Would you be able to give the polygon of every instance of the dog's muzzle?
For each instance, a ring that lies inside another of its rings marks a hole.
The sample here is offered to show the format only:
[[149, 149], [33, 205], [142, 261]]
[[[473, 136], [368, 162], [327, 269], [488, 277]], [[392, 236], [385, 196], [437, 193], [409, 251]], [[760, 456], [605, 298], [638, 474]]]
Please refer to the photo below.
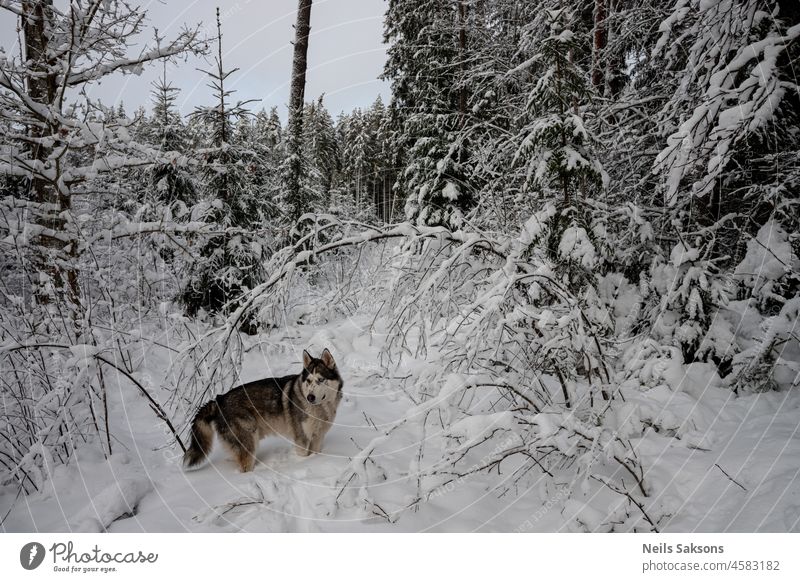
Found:
[[322, 398], [318, 398], [313, 394], [308, 394], [306, 398], [307, 398], [307, 401], [311, 404], [317, 405], [321, 403], [325, 398], [323, 394]]

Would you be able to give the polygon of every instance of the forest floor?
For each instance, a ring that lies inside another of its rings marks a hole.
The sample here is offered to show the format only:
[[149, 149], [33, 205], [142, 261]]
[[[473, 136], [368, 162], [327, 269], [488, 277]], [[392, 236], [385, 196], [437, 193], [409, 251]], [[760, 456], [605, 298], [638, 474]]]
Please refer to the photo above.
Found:
[[[331, 347], [345, 381], [345, 396], [321, 454], [302, 459], [294, 453], [292, 444], [278, 438], [263, 439], [258, 450], [259, 462], [252, 473], [240, 474], [222, 446], [215, 446], [208, 465], [194, 472], [182, 472], [179, 454], [165, 447], [165, 432], [144, 399], [124, 380], [114, 387], [111, 408], [117, 430], [113, 456], [108, 460], [82, 452], [72, 465], [56, 467], [43, 492], [19, 497], [15, 488], [0, 489], [0, 517], [6, 515], [2, 531], [208, 532], [213, 531], [281, 532], [316, 531], [575, 531], [577, 527], [558, 498], [544, 504], [537, 479], [501, 494], [504, 472], [461, 480], [419, 507], [388, 520], [352, 507], [337, 510], [338, 479], [352, 457], [413, 405], [403, 385], [425, 362], [411, 360], [387, 378], [378, 360], [383, 341], [368, 318], [353, 317], [313, 329], [302, 327], [248, 339], [250, 348], [241, 373], [241, 381], [296, 372], [304, 348], [316, 353]], [[800, 391], [777, 392], [736, 397], [729, 390], [715, 386], [705, 367], [688, 368], [675, 389], [681, 400], [671, 405], [688, 406], [700, 421], [695, 437], [678, 439], [650, 431], [636, 442], [655, 499], [672, 515], [661, 525], [664, 531], [800, 531], [800, 434]], [[169, 364], [170, 352], [154, 346], [144, 355], [143, 370], [157, 386]], [[388, 480], [380, 486], [400, 503], [410, 495], [406, 480]], [[382, 462], [393, 463], [389, 453]]]

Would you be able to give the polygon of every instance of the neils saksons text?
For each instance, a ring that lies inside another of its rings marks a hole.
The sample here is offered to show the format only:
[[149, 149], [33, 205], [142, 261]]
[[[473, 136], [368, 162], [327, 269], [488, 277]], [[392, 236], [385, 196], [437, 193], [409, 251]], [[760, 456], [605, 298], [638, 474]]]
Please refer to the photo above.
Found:
[[643, 544], [643, 553], [650, 553], [669, 554], [673, 553], [682, 554], [690, 554], [713, 553], [720, 554], [724, 553], [724, 546], [711, 545], [679, 544], [673, 545], [665, 543], [658, 544]]

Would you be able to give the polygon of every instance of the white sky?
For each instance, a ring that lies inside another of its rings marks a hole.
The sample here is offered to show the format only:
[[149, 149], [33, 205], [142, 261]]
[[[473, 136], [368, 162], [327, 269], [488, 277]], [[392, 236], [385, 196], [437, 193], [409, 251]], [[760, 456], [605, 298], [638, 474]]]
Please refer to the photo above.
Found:
[[[182, 25], [202, 23], [210, 36], [215, 34], [215, 6], [221, 7], [223, 34], [223, 58], [226, 69], [237, 68], [241, 70], [229, 78], [228, 86], [237, 91], [233, 100], [261, 99], [250, 107], [255, 110], [277, 106], [284, 120], [288, 100], [297, 0], [195, 0], [187, 1], [165, 0], [146, 0], [140, 3], [147, 10], [151, 26], [158, 28], [161, 35], [168, 38], [175, 35]], [[308, 102], [325, 92], [325, 103], [334, 116], [340, 111], [367, 106], [380, 94], [387, 100], [388, 85], [378, 79], [385, 59], [385, 47], [382, 42], [383, 18], [387, 0], [313, 0], [306, 96]], [[99, 98], [108, 106], [123, 101], [129, 113], [141, 104], [149, 105], [150, 82], [161, 74], [161, 65], [154, 65], [139, 76], [112, 76], [91, 91], [90, 97]], [[197, 58], [168, 67], [173, 84], [182, 90], [177, 103], [183, 113], [189, 113], [196, 105], [209, 104], [210, 96], [206, 76], [196, 68], [208, 68], [209, 64]], [[15, 17], [6, 11], [0, 11], [0, 46], [7, 52], [18, 52]], [[149, 41], [153, 34], [147, 34], [141, 41]]]

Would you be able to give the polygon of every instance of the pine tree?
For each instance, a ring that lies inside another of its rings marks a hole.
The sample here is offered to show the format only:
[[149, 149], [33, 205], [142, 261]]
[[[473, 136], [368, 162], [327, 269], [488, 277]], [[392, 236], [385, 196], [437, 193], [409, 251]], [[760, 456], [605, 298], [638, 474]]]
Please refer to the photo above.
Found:
[[315, 103], [308, 104], [305, 109], [303, 126], [304, 130], [304, 137], [303, 158], [308, 160], [309, 174], [306, 178], [307, 186], [311, 199], [307, 202], [311, 209], [328, 210], [331, 203], [331, 192], [335, 175], [339, 166], [339, 155], [335, 129], [332, 117], [324, 106], [322, 97]]
[[536, 66], [538, 78], [528, 97], [526, 121], [520, 132], [516, 163], [525, 167], [525, 188], [538, 205], [550, 204], [555, 208], [549, 219], [547, 249], [556, 264], [563, 264], [576, 275], [581, 271], [585, 275], [592, 272], [601, 261], [602, 227], [596, 223], [586, 202], [602, 191], [604, 174], [601, 164], [593, 154], [593, 139], [586, 127], [582, 113], [590, 99], [587, 75], [576, 66], [573, 60], [576, 38], [569, 26], [574, 14], [564, 8], [547, 10], [544, 15], [549, 34], [539, 41], [537, 56], [526, 66]]
[[191, 171], [186, 166], [188, 159], [186, 155], [188, 151], [185, 127], [182, 119], [175, 106], [179, 91], [166, 79], [166, 66], [164, 66], [161, 78], [153, 83], [152, 99], [153, 105], [151, 117], [143, 131], [148, 142], [157, 147], [169, 160], [155, 164], [148, 169], [150, 187], [144, 193], [146, 197], [153, 197], [147, 201], [153, 206], [161, 204], [168, 205], [179, 202], [189, 206], [197, 200], [197, 187]]
[[346, 143], [343, 154], [344, 170], [347, 179], [350, 198], [356, 216], [363, 215], [366, 206], [367, 176], [370, 155], [369, 148], [369, 140], [363, 112], [359, 109], [353, 112], [348, 120], [345, 132]]
[[247, 146], [255, 153], [258, 176], [258, 183], [253, 185], [254, 189], [265, 203], [264, 216], [273, 224], [285, 224], [286, 218], [282, 204], [282, 190], [285, 184], [283, 179], [282, 170], [286, 157], [283, 126], [279, 117], [277, 107], [273, 106], [268, 114], [262, 110], [256, 117], [253, 127], [252, 140]]
[[217, 221], [243, 227], [248, 225], [248, 221], [258, 221], [259, 215], [252, 204], [256, 204], [247, 188], [247, 165], [245, 159], [249, 154], [236, 143], [235, 127], [237, 122], [251, 115], [246, 106], [255, 100], [232, 102], [228, 100], [234, 92], [226, 87], [226, 82], [238, 69], [225, 70], [223, 63], [221, 22], [217, 8], [218, 50], [215, 59], [216, 67], [213, 71], [202, 71], [210, 78], [209, 85], [213, 92], [215, 103], [210, 106], [197, 107], [190, 116], [198, 119], [206, 129], [209, 142], [206, 147], [205, 156], [202, 172], [205, 179], [205, 188], [208, 195], [217, 199], [223, 209]]
[[393, 204], [392, 191], [392, 185], [396, 179], [393, 164], [394, 159], [391, 141], [391, 121], [383, 101], [379, 96], [367, 112], [366, 123], [370, 138], [370, 172], [371, 176], [370, 185], [376, 216], [384, 222], [390, 222]]
[[279, 117], [277, 107], [273, 106], [268, 114], [262, 110], [256, 117], [256, 132], [260, 141], [268, 148], [272, 151], [274, 151], [276, 156], [282, 151], [283, 143], [283, 127]]
[[783, 2], [773, 1], [765, 3], [754, 0], [714, 3], [686, 0], [684, 9], [674, 8], [659, 27], [660, 34], [652, 50], [655, 71], [668, 71], [661, 82], [651, 82], [642, 90], [648, 96], [657, 92], [668, 97], [655, 117], [661, 132], [660, 150], [653, 163], [653, 172], [661, 178], [656, 182], [657, 204], [668, 207], [669, 221], [681, 220], [689, 230], [712, 225], [727, 215], [738, 214], [737, 218], [715, 229], [715, 240], [723, 254], [733, 247], [740, 256], [747, 241], [740, 236], [742, 230], [753, 236], [783, 201], [771, 193], [776, 179], [779, 184], [799, 175], [796, 152], [800, 149], [800, 136], [793, 129], [800, 119], [800, 100], [795, 62], [800, 52], [800, 11]]
[[390, 45], [383, 77], [392, 81], [392, 113], [403, 129], [397, 134], [398, 142], [393, 146], [399, 151], [407, 151], [404, 169], [399, 172], [396, 192], [406, 198], [406, 217], [420, 224], [460, 227], [474, 203], [473, 192], [466, 180], [464, 162], [467, 155], [462, 143], [455, 140], [453, 136], [463, 122], [463, 88], [457, 82], [461, 59], [467, 58], [460, 44], [458, 12], [451, 3], [432, 0], [392, 0], [389, 5], [385, 21], [385, 40]]
[[[207, 72], [216, 102], [211, 106], [197, 108], [191, 115], [205, 128], [209, 143], [205, 150], [202, 172], [204, 189], [213, 209], [209, 218], [227, 231], [224, 235], [213, 236], [200, 251], [201, 257], [193, 266], [182, 296], [188, 315], [195, 315], [201, 308], [210, 313], [225, 312], [235, 305], [235, 299], [245, 290], [254, 286], [263, 279], [262, 257], [269, 247], [269, 238], [256, 237], [252, 231], [263, 227], [266, 202], [259, 192], [253, 189], [253, 175], [257, 174], [260, 163], [253, 150], [248, 149], [237, 141], [236, 123], [247, 123], [246, 118], [251, 115], [246, 106], [250, 101], [232, 103], [228, 100], [234, 91], [226, 88], [226, 80], [239, 69], [225, 70], [223, 63], [221, 22], [217, 8], [218, 49], [215, 70]], [[251, 316], [242, 323], [242, 329], [253, 333], [257, 326]]]

